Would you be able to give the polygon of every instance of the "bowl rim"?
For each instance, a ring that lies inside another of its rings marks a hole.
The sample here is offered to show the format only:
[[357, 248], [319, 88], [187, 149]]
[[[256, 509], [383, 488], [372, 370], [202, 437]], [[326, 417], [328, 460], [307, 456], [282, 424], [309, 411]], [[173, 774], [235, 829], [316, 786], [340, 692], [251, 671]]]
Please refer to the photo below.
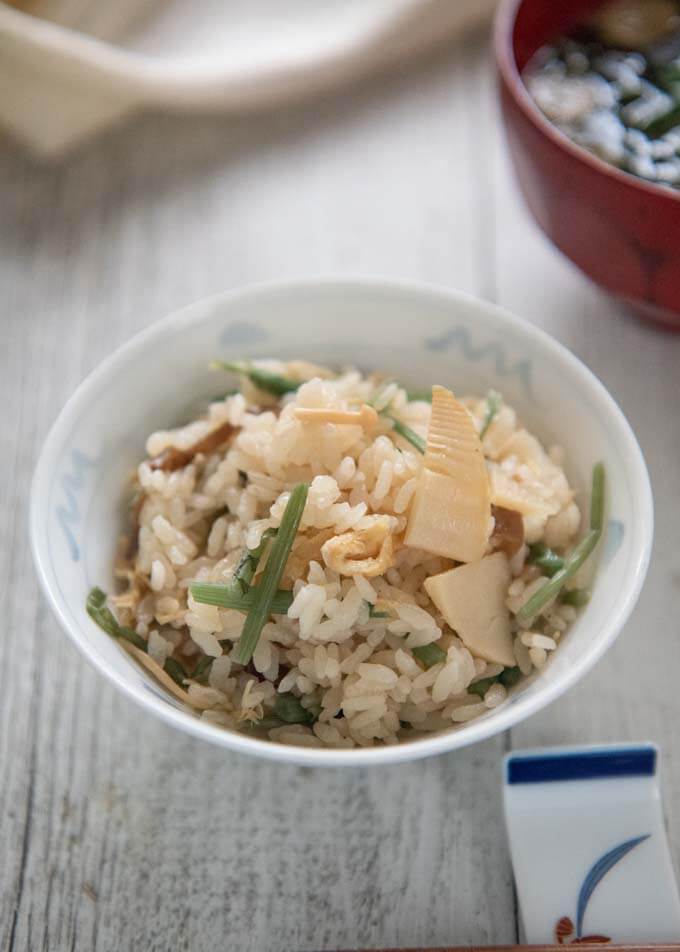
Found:
[[[232, 751], [305, 766], [373, 766], [409, 761], [458, 749], [502, 733], [554, 701], [579, 680], [598, 661], [619, 634], [634, 607], [643, 584], [650, 559], [653, 535], [653, 498], [644, 457], [628, 421], [609, 392], [588, 367], [548, 333], [503, 308], [467, 293], [428, 283], [377, 276], [330, 276], [292, 279], [251, 284], [203, 298], [151, 324], [112, 352], [85, 377], [60, 411], [45, 440], [33, 476], [30, 493], [29, 532], [32, 553], [41, 587], [61, 627], [96, 670], [137, 704], [173, 727]], [[515, 328], [580, 377], [605, 414], [629, 463], [629, 474], [639, 506], [634, 535], [639, 537], [638, 552], [632, 551], [622, 592], [592, 648], [556, 677], [546, 681], [542, 691], [501, 708], [491, 716], [467, 723], [463, 729], [443, 732], [397, 745], [344, 750], [289, 746], [220, 728], [164, 703], [149, 692], [141, 692], [109, 666], [71, 616], [68, 602], [53, 586], [44, 531], [47, 489], [54, 477], [56, 459], [75, 415], [104, 376], [112, 376], [130, 354], [144, 348], [156, 338], [203, 321], [213, 320], [215, 306], [236, 306], [240, 300], [251, 302], [287, 294], [309, 294], [398, 294], [450, 305], [461, 304]]]
[[514, 52], [513, 38], [516, 20], [520, 9], [527, 0], [501, 0], [494, 19], [493, 32], [493, 45], [496, 64], [501, 80], [525, 116], [539, 132], [558, 148], [574, 159], [581, 162], [595, 172], [604, 175], [619, 185], [639, 193], [676, 204], [680, 202], [680, 190], [674, 191], [645, 181], [608, 163], [574, 143], [543, 115], [529, 93], [518, 67]]

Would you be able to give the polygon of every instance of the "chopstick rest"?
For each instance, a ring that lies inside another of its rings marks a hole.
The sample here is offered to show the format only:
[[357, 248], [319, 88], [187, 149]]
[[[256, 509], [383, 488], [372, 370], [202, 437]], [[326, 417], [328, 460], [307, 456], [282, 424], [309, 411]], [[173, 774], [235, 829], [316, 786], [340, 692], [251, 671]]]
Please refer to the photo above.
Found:
[[588, 942], [670, 942], [680, 940], [680, 903], [664, 826], [658, 776], [659, 753], [653, 744], [539, 749], [513, 752], [504, 759], [504, 807], [512, 859], [526, 941], [532, 943], [578, 944]]

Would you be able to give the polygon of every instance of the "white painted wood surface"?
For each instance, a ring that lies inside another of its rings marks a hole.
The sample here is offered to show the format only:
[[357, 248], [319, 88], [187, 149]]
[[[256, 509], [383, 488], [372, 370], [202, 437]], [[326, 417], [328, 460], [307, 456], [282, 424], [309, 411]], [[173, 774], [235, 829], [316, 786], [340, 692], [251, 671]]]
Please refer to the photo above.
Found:
[[[510, 942], [516, 937], [515, 902], [500, 810], [499, 757], [511, 745], [654, 738], [664, 754], [666, 810], [675, 863], [680, 864], [680, 834], [677, 671], [680, 667], [680, 337], [666, 336], [621, 314], [545, 242], [520, 204], [503, 149], [484, 37], [416, 71], [305, 110], [251, 121], [142, 119], [94, 144], [61, 168], [34, 167], [6, 141], [0, 145], [0, 406], [0, 560], [2, 609], [0, 723], [0, 948], [15, 950], [239, 949], [243, 952]], [[428, 762], [377, 770], [313, 771], [262, 764], [204, 746], [144, 717], [84, 664], [64, 638], [39, 594], [27, 545], [27, 506], [30, 475], [42, 440], [64, 400], [94, 365], [142, 326], [201, 296], [261, 279], [330, 272], [383, 274], [438, 282], [491, 297], [547, 329], [581, 356], [609, 387], [636, 428], [650, 465], [657, 505], [657, 541], [649, 580], [633, 620], [606, 659], [569, 695], [504, 738]]]

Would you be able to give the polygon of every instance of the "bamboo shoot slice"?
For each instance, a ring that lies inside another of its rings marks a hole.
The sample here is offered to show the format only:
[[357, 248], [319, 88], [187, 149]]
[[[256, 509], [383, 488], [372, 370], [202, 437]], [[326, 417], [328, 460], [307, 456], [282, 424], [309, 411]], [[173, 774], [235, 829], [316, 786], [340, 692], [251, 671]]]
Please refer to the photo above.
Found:
[[508, 560], [505, 554], [497, 552], [477, 562], [465, 564], [426, 579], [424, 585], [426, 591], [449, 625], [458, 635], [472, 654], [487, 661], [513, 668], [516, 664], [510, 628], [509, 613], [506, 603], [506, 598], [511, 576]]
[[490, 463], [488, 474], [490, 486], [491, 502], [496, 506], [520, 512], [523, 516], [533, 516], [544, 520], [560, 511], [560, 504], [554, 498], [544, 499], [532, 488], [513, 479], [505, 473], [503, 469], [495, 463]]
[[470, 562], [480, 560], [486, 551], [491, 523], [491, 505], [489, 483], [481, 441], [469, 413], [445, 387], [434, 386], [432, 392], [432, 412], [423, 467], [417, 485], [404, 543], [457, 561]]

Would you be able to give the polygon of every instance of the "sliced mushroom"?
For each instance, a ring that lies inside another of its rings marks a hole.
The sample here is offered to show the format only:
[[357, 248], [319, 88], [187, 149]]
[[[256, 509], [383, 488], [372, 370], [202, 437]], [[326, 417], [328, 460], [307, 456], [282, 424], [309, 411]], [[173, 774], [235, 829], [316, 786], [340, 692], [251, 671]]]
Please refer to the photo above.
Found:
[[294, 412], [297, 419], [303, 422], [320, 424], [329, 423], [360, 426], [369, 431], [375, 427], [378, 421], [378, 415], [375, 409], [367, 404], [363, 404], [359, 410], [343, 410], [328, 408], [313, 408], [297, 407]]
[[120, 639], [119, 643], [123, 646], [126, 651], [148, 670], [161, 685], [175, 697], [182, 702], [188, 705], [193, 706], [191, 701], [187, 692], [181, 689], [165, 671], [145, 652], [128, 642]]
[[218, 448], [240, 429], [227, 422], [214, 430], [185, 450], [170, 446], [148, 462], [151, 468], [170, 472], [181, 468], [189, 464], [197, 454], [207, 454], [213, 452]]
[[506, 603], [507, 591], [512, 578], [507, 557], [504, 553], [497, 552], [478, 561], [465, 564], [425, 580], [424, 588], [447, 622], [474, 655], [490, 662], [512, 667], [516, 665], [510, 628], [509, 613]]
[[561, 505], [553, 499], [547, 500], [527, 486], [510, 477], [498, 464], [490, 463], [488, 468], [491, 493], [491, 500], [494, 506], [516, 511], [525, 516], [532, 516], [545, 520], [559, 511]]
[[[148, 576], [143, 573], [138, 573], [130, 563], [121, 562], [114, 567], [115, 578], [121, 580], [124, 590], [119, 594], [111, 596], [111, 601], [118, 611], [128, 612], [132, 620], [140, 602], [148, 590], [149, 584]], [[123, 623], [128, 623], [128, 618], [124, 618]]]
[[491, 549], [504, 552], [508, 557], [512, 557], [522, 546], [524, 541], [524, 527], [523, 518], [520, 512], [500, 506], [492, 505], [491, 511], [495, 521], [494, 529], [490, 539]]
[[145, 494], [141, 487], [136, 491], [131, 505], [130, 514], [130, 533], [129, 537], [125, 537], [125, 547], [122, 554], [127, 561], [132, 562], [137, 554], [138, 548], [140, 519], [145, 500]]
[[296, 579], [303, 577], [311, 561], [322, 561], [322, 548], [325, 543], [335, 536], [334, 528], [325, 528], [311, 535], [298, 535], [288, 559], [280, 585], [283, 589], [290, 589]]
[[324, 562], [330, 568], [344, 576], [362, 575], [368, 577], [374, 577], [385, 573], [394, 563], [394, 545], [392, 533], [392, 520], [387, 516], [375, 516], [369, 526], [359, 529], [353, 529], [331, 539], [324, 544], [321, 551]]

